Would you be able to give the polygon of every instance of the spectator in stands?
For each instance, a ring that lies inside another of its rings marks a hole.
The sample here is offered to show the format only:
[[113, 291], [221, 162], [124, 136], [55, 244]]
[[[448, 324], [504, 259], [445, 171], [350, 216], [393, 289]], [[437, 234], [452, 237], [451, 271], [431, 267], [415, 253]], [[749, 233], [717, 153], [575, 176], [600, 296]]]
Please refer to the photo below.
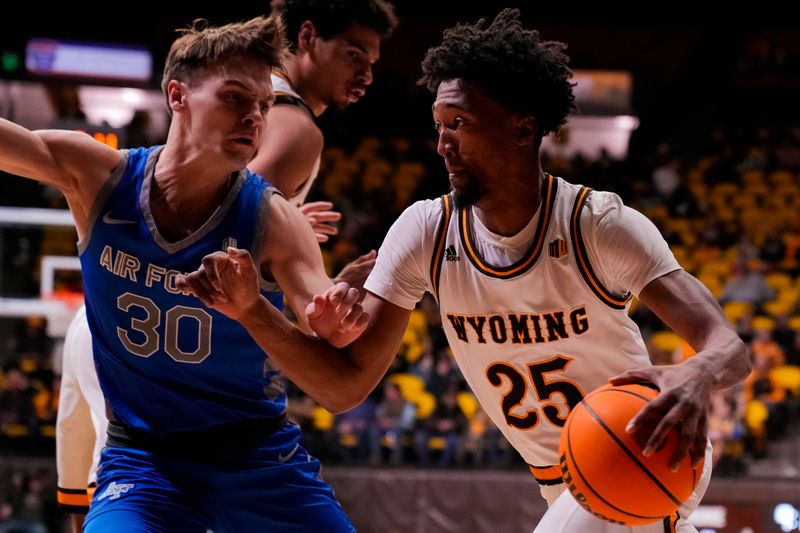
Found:
[[378, 430], [375, 436], [375, 440], [371, 446], [371, 464], [375, 465], [381, 462], [381, 453], [384, 446], [389, 450], [389, 462], [393, 465], [399, 465], [402, 461], [402, 457], [405, 437], [413, 427], [415, 416], [415, 406], [403, 397], [399, 385], [390, 381], [386, 381], [383, 388], [384, 396], [376, 408], [376, 426]]
[[459, 388], [453, 383], [437, 401], [437, 405], [430, 417], [418, 421], [415, 433], [415, 447], [419, 463], [424, 466], [431, 464], [431, 452], [434, 447], [439, 450], [439, 456], [436, 462], [437, 466], [448, 466], [454, 464], [460, 464], [463, 460], [463, 439], [468, 429], [469, 422], [459, 406], [457, 398]]
[[368, 397], [365, 401], [349, 411], [336, 416], [335, 423], [335, 436], [339, 459], [347, 463], [365, 463], [370, 456], [374, 457], [375, 449], [380, 447], [378, 433], [376, 425], [376, 404], [372, 397]]
[[755, 337], [751, 344], [751, 350], [754, 360], [764, 359], [769, 361], [771, 367], [782, 366], [785, 362], [785, 355], [783, 349], [772, 339], [772, 329], [760, 328], [755, 330]]
[[37, 391], [33, 388], [27, 375], [23, 373], [18, 362], [10, 361], [3, 366], [3, 371], [5, 378], [5, 386], [0, 393], [0, 428], [6, 431], [9, 426], [23, 426], [29, 435], [38, 434], [38, 423], [33, 400]]
[[758, 265], [753, 262], [738, 262], [733, 269], [733, 275], [725, 285], [721, 299], [721, 303], [734, 302], [747, 302], [752, 304], [757, 307], [774, 297], [774, 291], [766, 282], [762, 274]]
[[436, 355], [435, 362], [430, 373], [425, 379], [425, 388], [438, 398], [442, 397], [452, 386], [459, 386], [463, 379], [455, 363], [448, 347], [443, 347]]

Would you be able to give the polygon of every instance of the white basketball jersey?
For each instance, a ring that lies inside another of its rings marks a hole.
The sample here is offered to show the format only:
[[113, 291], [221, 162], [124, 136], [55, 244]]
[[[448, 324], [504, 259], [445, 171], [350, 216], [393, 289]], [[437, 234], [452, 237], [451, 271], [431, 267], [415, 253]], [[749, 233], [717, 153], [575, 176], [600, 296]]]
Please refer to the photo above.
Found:
[[[438, 299], [444, 330], [461, 371], [488, 415], [532, 468], [539, 482], [560, 482], [557, 452], [560, 433], [570, 409], [591, 391], [624, 370], [651, 365], [638, 327], [627, 315], [631, 295], [610, 293], [595, 272], [582, 237], [591, 228], [581, 228], [581, 214], [591, 190], [548, 175], [542, 185], [542, 201], [530, 248], [510, 266], [491, 265], [481, 257], [476, 244], [472, 208], [455, 209], [451, 197], [415, 204], [397, 221], [384, 242], [366, 289], [406, 309], [421, 297], [422, 286]], [[626, 213], [615, 222], [645, 228], [635, 240], [623, 238], [603, 247], [606, 255], [623, 256], [613, 246], [636, 250], [619, 271], [635, 272], [627, 281], [636, 292], [653, 279], [679, 267], [655, 228], [641, 214], [624, 207], [617, 196], [602, 192], [598, 204], [612, 197], [616, 211]], [[422, 238], [404, 237], [415, 232], [417, 226]]]
[[[294, 105], [306, 110], [313, 119], [315, 118], [310, 108], [299, 94], [294, 90], [285, 74], [279, 71], [271, 74], [271, 79], [274, 93], [277, 99], [275, 104]], [[298, 207], [303, 204], [318, 174], [321, 162], [321, 153], [317, 159], [311, 173], [297, 193], [288, 199], [292, 204]]]

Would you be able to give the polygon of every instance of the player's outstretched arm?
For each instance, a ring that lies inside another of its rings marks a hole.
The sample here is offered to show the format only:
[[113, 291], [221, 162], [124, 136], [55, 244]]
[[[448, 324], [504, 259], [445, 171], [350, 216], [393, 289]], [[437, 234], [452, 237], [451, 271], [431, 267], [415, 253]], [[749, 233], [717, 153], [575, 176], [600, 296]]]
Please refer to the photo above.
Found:
[[[333, 284], [324, 274], [320, 252], [310, 228], [297, 209], [288, 205], [282, 198], [274, 197], [270, 215], [262, 262], [284, 291], [297, 316], [320, 336], [308, 335], [289, 322], [284, 315], [258, 293], [258, 269], [247, 252], [227, 253], [218, 252], [205, 258], [200, 268], [179, 281], [179, 286], [193, 292], [206, 304], [241, 322], [253, 338], [293, 382], [318, 402], [333, 412], [341, 412], [350, 409], [362, 401], [380, 381], [397, 352], [411, 312], [369, 294], [359, 305], [356, 291], [345, 284]], [[347, 344], [346, 348], [336, 349], [331, 343], [341, 346]]]
[[0, 119], [0, 170], [32, 179], [55, 186], [65, 193], [79, 189], [81, 178], [93, 175], [92, 169], [101, 168], [106, 178], [121, 160], [118, 152], [83, 133], [63, 130], [48, 130], [32, 131], [4, 119]]
[[115, 150], [83, 133], [63, 130], [51, 130], [31, 131], [10, 121], [0, 119], [0, 170], [54, 186], [65, 195], [77, 227], [78, 235], [81, 240], [87, 227], [94, 200], [112, 172], [120, 164], [121, 155]]
[[731, 327], [713, 296], [698, 280], [683, 270], [676, 270], [651, 282], [641, 292], [639, 299], [697, 351], [697, 355], [680, 364], [631, 370], [610, 380], [614, 385], [646, 380], [658, 386], [661, 393], [635, 416], [628, 427], [628, 432], [651, 431], [645, 447], [646, 455], [659, 447], [673, 426], [680, 432], [680, 443], [671, 461], [671, 466], [676, 469], [682, 458], [692, 449], [696, 465], [703, 458], [707, 435], [707, 416], [712, 391], [731, 387], [746, 377], [750, 371], [751, 365], [746, 346]]

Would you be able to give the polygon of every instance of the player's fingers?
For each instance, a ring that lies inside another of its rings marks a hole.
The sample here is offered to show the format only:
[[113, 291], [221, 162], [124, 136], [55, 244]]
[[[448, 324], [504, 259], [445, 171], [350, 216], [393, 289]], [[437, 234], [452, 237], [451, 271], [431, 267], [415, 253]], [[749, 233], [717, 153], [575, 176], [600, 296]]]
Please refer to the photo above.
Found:
[[327, 307], [327, 301], [324, 295], [314, 295], [311, 302], [307, 305], [305, 311], [307, 319], [314, 319], [318, 318], [323, 315]]
[[644, 456], [649, 456], [663, 445], [670, 431], [684, 420], [683, 412], [680, 405], [675, 405], [658, 423], [646, 443], [643, 452]]
[[361, 305], [357, 303], [351, 307], [346, 315], [342, 320], [339, 327], [339, 331], [347, 331], [352, 330], [354, 326], [363, 313]]
[[338, 228], [331, 226], [327, 224], [320, 224], [318, 223], [313, 225], [313, 229], [316, 233], [320, 233], [328, 235], [334, 235], [338, 234]]
[[333, 203], [329, 201], [317, 201], [313, 202], [309, 202], [301, 205], [299, 209], [303, 214], [308, 215], [316, 212], [321, 211], [331, 210], [333, 207]]
[[707, 445], [708, 436], [707, 435], [708, 431], [707, 418], [704, 413], [701, 417], [695, 437], [695, 439], [691, 450], [692, 466], [696, 468], [701, 463], [704, 458]]
[[219, 252], [207, 256], [202, 259], [202, 265], [205, 271], [208, 280], [216, 290], [222, 292], [222, 285], [220, 280], [221, 274], [225, 267], [230, 264], [231, 260], [227, 254]]
[[228, 247], [226, 250], [230, 258], [234, 260], [240, 267], [240, 272], [242, 267], [247, 267], [252, 261], [251, 255], [248, 250], [232, 247]]
[[695, 443], [695, 438], [697, 430], [698, 420], [697, 413], [693, 416], [690, 416], [682, 421], [679, 425], [679, 432], [680, 436], [678, 444], [670, 460], [670, 467], [673, 472], [677, 471], [683, 459]]
[[359, 316], [354, 325], [352, 329], [355, 332], [363, 332], [369, 324], [369, 313], [363, 311]]
[[350, 287], [346, 282], [339, 282], [334, 285], [326, 291], [327, 298], [332, 304], [337, 305], [342, 302], [346, 295]]
[[334, 211], [322, 211], [311, 214], [307, 214], [307, 218], [315, 224], [324, 223], [335, 222], [341, 220], [342, 214], [338, 212]]
[[328, 236], [323, 234], [317, 233], [315, 233], [315, 236], [318, 243], [322, 243], [327, 242], [330, 240]]
[[201, 301], [205, 306], [211, 307], [213, 303], [212, 297], [209, 292], [199, 280], [199, 278], [195, 272], [185, 277], [185, 282], [187, 289]]
[[359, 291], [354, 288], [349, 288], [345, 294], [339, 306], [340, 310], [345, 310], [350, 308], [358, 302], [359, 296]]
[[674, 402], [666, 395], [660, 395], [651, 401], [641, 409], [628, 423], [625, 428], [627, 433], [638, 433], [643, 427], [655, 424], [657, 421], [662, 419], [669, 411]]
[[209, 274], [208, 270], [201, 270], [195, 279], [198, 285], [201, 286], [210, 299], [225, 302], [228, 300], [224, 292], [213, 284], [209, 278]]

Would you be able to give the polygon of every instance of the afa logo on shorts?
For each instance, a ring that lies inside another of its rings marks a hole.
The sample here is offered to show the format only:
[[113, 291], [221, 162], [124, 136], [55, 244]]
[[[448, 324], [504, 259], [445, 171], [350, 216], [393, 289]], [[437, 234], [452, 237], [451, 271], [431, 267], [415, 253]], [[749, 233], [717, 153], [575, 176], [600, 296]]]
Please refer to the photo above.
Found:
[[120, 496], [134, 488], [135, 484], [125, 483], [118, 484], [115, 482], [111, 482], [111, 483], [102, 495], [97, 500], [102, 500], [109, 496], [109, 500], [115, 500], [120, 498]]

